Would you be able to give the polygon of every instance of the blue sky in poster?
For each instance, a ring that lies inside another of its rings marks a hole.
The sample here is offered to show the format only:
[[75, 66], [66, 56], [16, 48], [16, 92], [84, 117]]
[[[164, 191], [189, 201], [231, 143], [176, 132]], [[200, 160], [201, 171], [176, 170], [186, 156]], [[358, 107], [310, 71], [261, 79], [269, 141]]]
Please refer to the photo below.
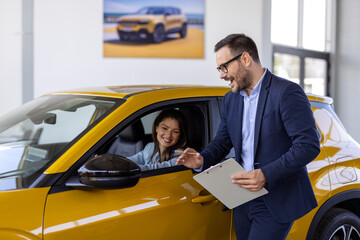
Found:
[[150, 0], [152, 1], [146, 0], [104, 0], [104, 13], [132, 13], [137, 11], [141, 8], [145, 6], [172, 6], [179, 7], [186, 14], [204, 14], [204, 8], [205, 8], [204, 4], [205, 0]]

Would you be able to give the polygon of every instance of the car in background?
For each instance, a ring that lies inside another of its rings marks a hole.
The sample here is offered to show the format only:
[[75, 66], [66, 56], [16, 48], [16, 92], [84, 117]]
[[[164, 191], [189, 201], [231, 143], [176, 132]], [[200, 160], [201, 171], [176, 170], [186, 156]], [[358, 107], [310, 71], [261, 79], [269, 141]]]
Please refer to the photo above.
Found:
[[122, 16], [119, 20], [117, 24], [117, 30], [119, 37], [121, 41], [128, 41], [140, 38], [149, 40], [155, 43], [160, 43], [164, 41], [167, 34], [178, 33], [181, 38], [185, 38], [187, 33], [187, 20], [186, 16], [182, 13], [180, 9], [176, 7], [159, 7], [152, 6], [148, 7], [144, 7], [134, 14]]
[[[47, 239], [103, 239], [236, 239], [234, 232], [230, 210], [225, 210], [220, 202], [193, 179], [193, 172], [182, 165], [178, 166], [142, 171], [139, 166], [127, 158], [139, 151], [150, 141], [152, 124], [159, 111], [169, 108], [175, 108], [182, 112], [189, 123], [189, 146], [201, 151], [215, 135], [220, 121], [220, 112], [223, 97], [231, 88], [223, 87], [172, 85], [154, 85], [150, 86], [124, 86], [102, 87], [51, 93], [33, 100], [1, 117], [0, 122], [0, 207], [2, 215], [0, 222], [0, 239], [27, 239], [32, 240]], [[359, 171], [360, 147], [346, 131], [333, 110], [331, 98], [308, 95], [319, 132], [321, 151], [318, 157], [306, 166], [319, 206], [295, 222], [287, 239], [359, 239], [360, 223], [359, 215], [360, 193]]]

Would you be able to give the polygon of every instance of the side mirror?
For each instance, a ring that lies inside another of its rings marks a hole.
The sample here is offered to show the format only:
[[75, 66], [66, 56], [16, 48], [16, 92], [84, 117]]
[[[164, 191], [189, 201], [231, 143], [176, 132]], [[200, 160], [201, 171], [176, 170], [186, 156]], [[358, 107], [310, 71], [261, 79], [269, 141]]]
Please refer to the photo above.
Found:
[[44, 118], [44, 123], [51, 124], [53, 125], [56, 124], [56, 114], [52, 113], [47, 113], [45, 119]]
[[86, 185], [98, 188], [109, 189], [115, 189], [126, 188], [131, 187], [136, 185], [141, 175], [141, 171], [138, 165], [132, 161], [126, 158], [121, 156], [108, 154], [103, 154], [105, 155], [100, 155], [91, 159], [82, 166], [78, 171], [80, 178], [80, 182]]

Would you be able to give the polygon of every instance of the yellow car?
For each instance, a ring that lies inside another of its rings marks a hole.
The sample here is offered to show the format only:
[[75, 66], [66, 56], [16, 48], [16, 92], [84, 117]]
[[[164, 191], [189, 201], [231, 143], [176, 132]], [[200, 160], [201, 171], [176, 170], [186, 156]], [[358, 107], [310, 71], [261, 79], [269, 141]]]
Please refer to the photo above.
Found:
[[[132, 239], [236, 239], [232, 225], [231, 211], [223, 209], [223, 204], [210, 194], [194, 180], [192, 171], [182, 166], [169, 167], [143, 171], [126, 157], [140, 151], [151, 138], [151, 129], [154, 118], [158, 112], [166, 108], [175, 108], [180, 110], [189, 121], [191, 146], [199, 150], [205, 147], [216, 133], [219, 122], [222, 97], [229, 91], [229, 87], [170, 86], [124, 86], [93, 88], [52, 93], [36, 99], [3, 116], [0, 120], [0, 200], [1, 207], [0, 239], [12, 240], [67, 239], [85, 240]], [[333, 110], [331, 98], [309, 96], [319, 131], [319, 138], [321, 142], [321, 154], [307, 166], [319, 206], [294, 224], [288, 239], [351, 239], [343, 236], [359, 239], [360, 224], [359, 216], [359, 165], [360, 147], [346, 132]], [[115, 146], [122, 152], [117, 155], [109, 155], [109, 150]]]
[[149, 40], [155, 43], [160, 43], [164, 41], [167, 34], [175, 33], [179, 33], [181, 38], [185, 38], [187, 33], [187, 20], [186, 16], [182, 13], [180, 9], [175, 7], [157, 7], [153, 6], [151, 7], [145, 7], [141, 9], [136, 13], [132, 15], [126, 15], [120, 18], [118, 22], [117, 29], [118, 34], [121, 41], [128, 41], [140, 38]]

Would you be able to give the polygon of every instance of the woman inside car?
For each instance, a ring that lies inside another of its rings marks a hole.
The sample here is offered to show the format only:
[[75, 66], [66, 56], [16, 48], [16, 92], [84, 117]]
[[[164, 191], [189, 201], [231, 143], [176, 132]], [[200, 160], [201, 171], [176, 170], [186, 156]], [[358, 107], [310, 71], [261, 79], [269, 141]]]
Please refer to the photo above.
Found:
[[156, 118], [153, 124], [152, 131], [152, 138], [153, 142], [147, 144], [143, 150], [132, 156], [128, 157], [131, 160], [139, 164], [142, 171], [143, 170], [147, 170], [175, 166], [176, 161], [180, 154], [174, 153], [175, 150], [184, 148], [187, 142], [188, 135], [187, 124], [184, 115], [178, 110], [172, 109], [168, 109], [162, 111]]

